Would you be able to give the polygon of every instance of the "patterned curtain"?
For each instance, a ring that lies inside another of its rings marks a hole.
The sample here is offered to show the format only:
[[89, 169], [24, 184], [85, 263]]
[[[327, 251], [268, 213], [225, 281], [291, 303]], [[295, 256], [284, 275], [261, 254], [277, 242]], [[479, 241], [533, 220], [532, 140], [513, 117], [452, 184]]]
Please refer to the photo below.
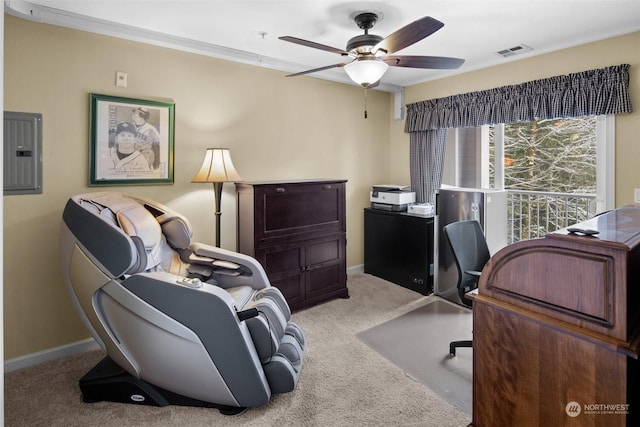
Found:
[[520, 121], [534, 121], [539, 119], [625, 113], [632, 112], [629, 90], [629, 63], [615, 66], [533, 81], [525, 83], [408, 104], [404, 131], [410, 134], [410, 173], [412, 190], [416, 192], [416, 202], [435, 202], [435, 192], [441, 185], [445, 135], [447, 128], [475, 127], [487, 124], [510, 123]]
[[410, 166], [411, 188], [416, 194], [416, 203], [428, 203], [435, 204], [435, 191], [440, 188], [442, 177], [442, 170], [444, 158], [444, 153], [446, 133], [445, 129], [410, 132]]
[[450, 128], [475, 127], [487, 124], [508, 123], [552, 118], [625, 113], [632, 112], [632, 108], [629, 90], [629, 64], [615, 66], [548, 78], [520, 84], [419, 102], [407, 105], [407, 118], [405, 124], [405, 132], [410, 132]]

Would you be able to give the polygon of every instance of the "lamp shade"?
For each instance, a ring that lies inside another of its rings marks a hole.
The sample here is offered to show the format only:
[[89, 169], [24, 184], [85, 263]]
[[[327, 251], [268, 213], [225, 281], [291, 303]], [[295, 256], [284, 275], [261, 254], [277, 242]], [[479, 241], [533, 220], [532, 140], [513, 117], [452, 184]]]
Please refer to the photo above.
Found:
[[344, 68], [349, 77], [355, 82], [360, 85], [365, 86], [372, 84], [380, 80], [387, 70], [389, 66], [384, 62], [375, 58], [361, 58], [350, 63], [344, 66]]
[[231, 159], [230, 153], [227, 148], [208, 148], [206, 152], [204, 160], [200, 169], [196, 175], [192, 180], [193, 183], [208, 182], [233, 182], [242, 180], [235, 168]]

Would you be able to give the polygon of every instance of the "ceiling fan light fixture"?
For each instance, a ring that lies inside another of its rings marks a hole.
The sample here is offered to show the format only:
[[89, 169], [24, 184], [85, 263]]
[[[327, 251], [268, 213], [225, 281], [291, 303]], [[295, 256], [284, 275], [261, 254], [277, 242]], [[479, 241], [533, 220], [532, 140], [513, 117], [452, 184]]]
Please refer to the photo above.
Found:
[[380, 60], [372, 58], [372, 59], [367, 58], [365, 59], [358, 59], [344, 66], [344, 68], [348, 76], [356, 83], [362, 86], [367, 86], [376, 82], [381, 79], [386, 72], [389, 66], [384, 62]]

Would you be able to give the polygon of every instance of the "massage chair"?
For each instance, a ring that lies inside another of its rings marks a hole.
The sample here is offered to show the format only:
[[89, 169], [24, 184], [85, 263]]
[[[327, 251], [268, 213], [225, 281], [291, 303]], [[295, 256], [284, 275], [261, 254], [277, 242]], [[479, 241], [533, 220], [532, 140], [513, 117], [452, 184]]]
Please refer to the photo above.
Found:
[[110, 401], [161, 406], [174, 404], [218, 408], [223, 414], [234, 414], [267, 404], [273, 394], [290, 392], [296, 387], [303, 361], [305, 340], [302, 330], [290, 320], [291, 314], [287, 303], [279, 290], [271, 286], [261, 265], [252, 257], [204, 244], [191, 242], [192, 230], [188, 220], [167, 207], [153, 201], [116, 192], [95, 192], [71, 197], [64, 208], [61, 232], [61, 261], [64, 279], [74, 305], [92, 336], [106, 353], [105, 357], [79, 381], [84, 402]]

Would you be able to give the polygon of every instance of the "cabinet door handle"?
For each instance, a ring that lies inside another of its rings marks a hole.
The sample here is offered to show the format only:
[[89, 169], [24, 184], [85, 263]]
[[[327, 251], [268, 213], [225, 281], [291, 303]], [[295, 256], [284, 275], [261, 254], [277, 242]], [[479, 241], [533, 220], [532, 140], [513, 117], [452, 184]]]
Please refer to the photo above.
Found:
[[324, 189], [327, 190], [331, 189], [333, 187], [329, 184], [325, 184], [327, 185], [324, 185]]
[[284, 193], [286, 191], [285, 188], [281, 187], [277, 187], [276, 190], [277, 193]]

